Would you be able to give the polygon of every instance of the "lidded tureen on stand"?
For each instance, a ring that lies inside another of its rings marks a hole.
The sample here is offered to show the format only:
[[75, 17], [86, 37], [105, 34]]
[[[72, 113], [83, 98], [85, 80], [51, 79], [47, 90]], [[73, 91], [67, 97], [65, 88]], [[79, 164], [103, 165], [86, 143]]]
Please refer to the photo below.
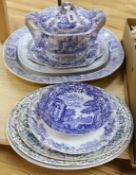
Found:
[[25, 28], [20, 29], [11, 35], [7, 40], [5, 44], [4, 51], [4, 58], [5, 66], [13, 73], [23, 79], [33, 82], [43, 84], [48, 84], [59, 83], [69, 81], [81, 81], [94, 80], [102, 78], [107, 76], [111, 74], [119, 68], [122, 63], [124, 59], [124, 53], [121, 44], [111, 32], [103, 27], [105, 20], [105, 14], [100, 10], [86, 10], [70, 3], [64, 3], [60, 6], [50, 7], [43, 10], [39, 12], [34, 12], [27, 15], [25, 20], [26, 24]]
[[99, 31], [104, 24], [105, 20], [105, 16], [103, 12], [98, 10], [85, 10], [81, 8], [77, 7], [70, 3], [64, 3], [59, 7], [52, 7], [45, 10], [41, 12], [37, 12], [29, 14], [26, 18], [26, 23], [32, 35], [34, 40], [34, 44], [33, 51], [37, 57], [38, 61], [42, 64], [46, 63], [48, 65], [55, 67], [73, 67], [81, 66], [84, 62], [88, 55], [92, 55], [92, 60], [90, 60], [90, 64], [98, 57], [99, 51], [97, 40], [97, 36]]

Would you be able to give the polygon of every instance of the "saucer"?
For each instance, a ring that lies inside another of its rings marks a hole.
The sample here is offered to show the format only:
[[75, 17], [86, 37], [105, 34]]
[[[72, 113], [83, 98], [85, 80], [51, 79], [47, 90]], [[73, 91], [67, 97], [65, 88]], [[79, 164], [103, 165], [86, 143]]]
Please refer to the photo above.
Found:
[[44, 122], [46, 124], [51, 128], [60, 132], [63, 133], [74, 135], [82, 135], [91, 131], [97, 131], [97, 129], [101, 128], [108, 120], [112, 112], [112, 109], [108, 98], [100, 89], [90, 85], [84, 83], [76, 82], [67, 82], [59, 84], [49, 87], [44, 93], [44, 90], [39, 98], [37, 105], [36, 104], [37, 108], [35, 109], [30, 110], [30, 114], [35, 112], [38, 113], [41, 118]]
[[[55, 157], [55, 152], [50, 150], [49, 153], [47, 148], [47, 156], [44, 156], [37, 153], [30, 148], [26, 146], [26, 145], [22, 140], [17, 132], [18, 120], [20, 116], [26, 107], [26, 105], [30, 103], [34, 100], [35, 96], [38, 91], [35, 91], [30, 94], [22, 99], [17, 104], [12, 110], [10, 114], [9, 119], [7, 123], [7, 135], [9, 142], [12, 147], [19, 155], [33, 164], [47, 168], [57, 169], [70, 170], [82, 169], [89, 168], [101, 165], [108, 162], [112, 160], [121, 154], [127, 147], [130, 142], [132, 136], [133, 130], [133, 124], [132, 117], [129, 111], [125, 105], [117, 98], [113, 96], [110, 95], [111, 99], [113, 99], [113, 103], [116, 105], [118, 118], [117, 116], [117, 118], [119, 126], [117, 131], [113, 139], [109, 141], [109, 142], [106, 146], [99, 150], [95, 152], [83, 155], [73, 155], [61, 154], [57, 152], [56, 153], [56, 157], [57, 159], [50, 158], [50, 157], [53, 153]], [[76, 161], [58, 160], [58, 155], [60, 155], [64, 157], [71, 156], [74, 160], [75, 156], [78, 160]], [[34, 139], [29, 139], [29, 142], [30, 140], [32, 144], [35, 144]], [[88, 159], [84, 160], [80, 160], [80, 157], [85, 157]], [[26, 127], [28, 126], [26, 123]]]
[[30, 46], [32, 35], [31, 37], [30, 33], [25, 33], [23, 37], [21, 38], [20, 38], [17, 49], [18, 57], [19, 60], [21, 64], [25, 69], [39, 73], [56, 74], [68, 74], [84, 72], [97, 70], [102, 67], [108, 62], [109, 58], [108, 48], [106, 44], [105, 46], [105, 41], [104, 43], [101, 37], [100, 39], [101, 35], [99, 35], [100, 37], [98, 37], [98, 42], [100, 46], [100, 51], [101, 55], [98, 57], [92, 62], [88, 61], [90, 60], [86, 58], [84, 62], [84, 64], [87, 66], [80, 65], [80, 67], [68, 68], [69, 67], [65, 68], [57, 69], [49, 66], [45, 64], [44, 65], [37, 63], [39, 62], [33, 61], [35, 60], [34, 56], [31, 52], [31, 48], [29, 48], [29, 44]]
[[58, 74], [52, 75], [44, 73], [36, 73], [32, 71], [26, 70], [20, 63], [18, 59], [17, 52], [17, 48], [19, 40], [27, 33], [29, 32], [27, 28], [23, 28], [16, 31], [10, 36], [9, 37], [5, 43], [4, 48], [4, 63], [8, 70], [17, 76], [28, 81], [41, 84], [51, 84], [63, 82], [72, 81], [81, 81], [96, 80], [110, 75], [114, 72], [120, 67], [124, 60], [124, 53], [122, 47], [120, 43], [113, 34], [113, 33], [109, 31], [106, 29], [101, 29], [99, 35], [102, 35], [106, 45], [108, 46], [109, 54], [109, 60], [105, 66], [94, 72], [90, 71], [77, 74], [63, 75], [56, 75]]

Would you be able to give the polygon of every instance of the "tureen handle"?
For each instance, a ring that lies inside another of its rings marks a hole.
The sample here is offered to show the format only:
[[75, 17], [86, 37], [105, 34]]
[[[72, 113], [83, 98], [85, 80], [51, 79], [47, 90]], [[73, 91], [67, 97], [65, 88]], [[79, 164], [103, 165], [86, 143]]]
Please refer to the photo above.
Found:
[[96, 28], [97, 32], [98, 31], [102, 28], [105, 23], [106, 19], [105, 13], [101, 10], [96, 10], [96, 16], [94, 20], [95, 20]]
[[30, 14], [26, 16], [25, 21], [25, 22], [31, 33], [34, 38], [35, 39], [36, 39], [40, 36], [41, 32], [38, 26], [38, 21], [37, 23], [38, 19], [38, 13], [36, 12], [32, 13], [30, 13]]

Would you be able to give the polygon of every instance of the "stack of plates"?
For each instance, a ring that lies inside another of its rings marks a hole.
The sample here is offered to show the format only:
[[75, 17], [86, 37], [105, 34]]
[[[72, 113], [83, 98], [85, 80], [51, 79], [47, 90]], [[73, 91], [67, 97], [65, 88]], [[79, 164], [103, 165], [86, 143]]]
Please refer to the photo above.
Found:
[[92, 61], [93, 55], [88, 55], [84, 62], [80, 65], [76, 65], [73, 67], [69, 66], [65, 67], [56, 68], [47, 64], [48, 63], [43, 63], [39, 62], [39, 58], [37, 58], [33, 51], [34, 42], [30, 33], [27, 28], [23, 28], [16, 31], [9, 37], [5, 43], [4, 50], [4, 62], [6, 67], [14, 74], [18, 76], [23, 79], [33, 82], [43, 84], [51, 84], [72, 81], [81, 81], [94, 80], [102, 78], [108, 76], [114, 72], [120, 67], [123, 62], [124, 58], [124, 53], [122, 47], [120, 43], [114, 35], [114, 34], [105, 28], [101, 29], [98, 35], [97, 41], [99, 48], [99, 52], [97, 57]]
[[68, 82], [45, 88], [43, 88], [33, 92], [19, 101], [10, 114], [7, 126], [7, 134], [9, 142], [16, 152], [25, 159], [37, 165], [48, 168], [57, 169], [65, 169], [69, 170], [93, 167], [103, 164], [110, 161], [118, 156], [126, 149], [131, 139], [133, 130], [133, 123], [131, 114], [127, 107], [116, 97], [111, 95], [107, 92], [99, 88], [81, 83], [76, 83]]

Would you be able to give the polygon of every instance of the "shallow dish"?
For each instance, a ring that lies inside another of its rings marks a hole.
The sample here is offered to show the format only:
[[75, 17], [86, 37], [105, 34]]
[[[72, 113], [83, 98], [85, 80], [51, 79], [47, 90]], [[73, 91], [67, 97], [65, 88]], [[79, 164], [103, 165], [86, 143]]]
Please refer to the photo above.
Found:
[[[26, 112], [22, 114], [20, 118], [21, 120], [19, 125], [18, 126], [18, 130], [22, 138], [25, 138], [25, 134], [21, 134], [25, 132], [25, 127], [22, 127], [24, 121], [27, 121], [30, 128], [30, 132], [34, 135], [41, 144], [41, 146], [49, 148], [49, 149], [68, 154], [85, 154], [90, 152], [94, 152], [98, 150], [107, 144], [112, 138], [115, 134], [117, 129], [115, 115], [116, 117], [116, 111], [114, 111], [112, 115], [105, 125], [95, 131], [90, 132], [81, 136], [72, 136], [57, 132], [49, 128], [42, 120], [42, 119], [37, 122], [36, 118], [40, 118], [39, 117], [36, 110], [31, 111], [31, 115], [27, 114], [27, 110], [24, 111]], [[37, 106], [33, 105], [34, 109]]]
[[76, 82], [66, 82], [49, 87], [45, 92], [43, 90], [43, 92], [39, 98], [38, 106], [37, 111], [45, 123], [51, 128], [63, 133], [75, 135], [79, 134], [83, 134], [87, 133], [91, 131], [96, 131], [97, 129], [102, 127], [108, 120], [112, 112], [112, 111], [108, 97], [103, 93], [100, 89], [93, 86], [82, 83]]
[[[61, 136], [65, 136], [63, 135], [59, 135], [52, 133], [48, 128], [46, 133], [44, 128], [43, 130], [41, 126], [44, 123], [40, 122], [36, 124], [35, 117], [37, 117], [36, 113], [33, 114], [33, 116], [28, 116], [28, 110], [31, 106], [33, 104], [29, 103], [26, 107], [20, 116], [18, 123], [17, 129], [20, 136], [23, 141], [32, 149], [42, 155], [48, 156], [47, 155], [47, 150], [51, 152], [50, 154], [51, 158], [56, 158], [56, 154], [55, 157], [54, 156], [53, 152], [55, 152], [56, 153], [59, 160], [77, 161], [80, 156], [80, 160], [84, 160], [88, 158], [87, 157], [85, 153], [98, 151], [100, 149], [106, 145], [108, 144], [109, 140], [111, 140], [116, 133], [118, 129], [118, 125], [116, 113], [115, 111], [114, 114], [112, 118], [107, 122], [105, 126], [97, 131], [90, 134], [84, 135], [84, 137], [79, 137], [73, 138], [71, 137], [67, 138], [67, 136], [62, 138]], [[61, 156], [65, 154], [61, 154], [62, 151], [68, 153], [67, 156]], [[61, 144], [56, 144], [60, 146], [59, 147], [53, 144], [56, 140], [56, 143], [61, 142]], [[63, 145], [68, 145], [66, 146], [70, 148], [66, 150]], [[85, 154], [85, 157], [81, 156], [81, 152]], [[53, 150], [58, 150], [58, 152], [56, 152]], [[76, 155], [72, 154], [76, 153]], [[116, 107], [115, 105], [114, 108]], [[67, 142], [65, 141], [68, 140]]]

